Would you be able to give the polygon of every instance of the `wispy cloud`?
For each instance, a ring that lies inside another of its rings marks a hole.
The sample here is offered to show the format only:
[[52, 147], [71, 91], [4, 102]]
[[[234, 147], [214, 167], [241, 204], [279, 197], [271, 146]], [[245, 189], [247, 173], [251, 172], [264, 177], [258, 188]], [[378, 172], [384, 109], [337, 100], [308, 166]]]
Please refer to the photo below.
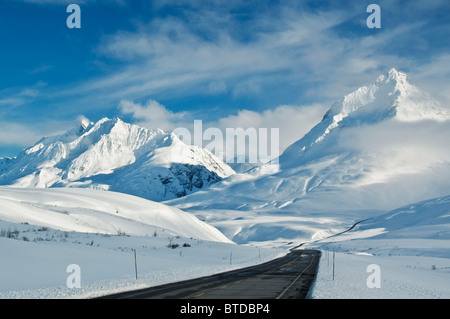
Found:
[[68, 90], [62, 90], [64, 94], [100, 94], [111, 100], [147, 98], [156, 94], [187, 96], [192, 95], [228, 94], [232, 97], [260, 95], [269, 88], [278, 85], [294, 89], [296, 82], [304, 97], [317, 102], [331, 101], [353, 90], [357, 86], [370, 80], [392, 67], [407, 69], [417, 65], [417, 61], [411, 54], [401, 55], [395, 50], [398, 40], [410, 39], [422, 29], [427, 21], [419, 19], [415, 22], [397, 23], [385, 31], [355, 35], [348, 35], [340, 29], [347, 23], [357, 24], [360, 33], [368, 31], [360, 14], [365, 12], [364, 6], [341, 7], [337, 6], [320, 10], [290, 10], [289, 5], [273, 7], [253, 13], [247, 12], [250, 18], [244, 21], [231, 14], [230, 5], [225, 8], [198, 10], [186, 10], [187, 13], [156, 18], [149, 22], [139, 22], [133, 31], [120, 31], [103, 37], [96, 50], [99, 59], [114, 62], [118, 67], [106, 76], [99, 76]]
[[[0, 119], [0, 147], [6, 147], [17, 150], [17, 152], [9, 154], [9, 156], [17, 156], [18, 150], [26, 148], [33, 145], [46, 136], [51, 136], [64, 133], [70, 128], [74, 127], [84, 119], [87, 119], [83, 116], [78, 117], [70, 120], [61, 120], [53, 119], [46, 122], [22, 123], [20, 121], [10, 120], [4, 120]], [[0, 154], [0, 158], [4, 156], [4, 154]]]
[[131, 115], [134, 122], [150, 129], [160, 128], [170, 132], [178, 128], [186, 128], [193, 133], [194, 120], [202, 120], [202, 126], [203, 130], [214, 127], [222, 131], [223, 136], [225, 137], [227, 128], [241, 128], [245, 129], [252, 128], [256, 129], [265, 128], [270, 129], [274, 128], [279, 129], [279, 141], [280, 151], [283, 151], [288, 146], [302, 137], [322, 118], [327, 108], [326, 106], [317, 104], [304, 106], [281, 105], [269, 110], [260, 112], [249, 110], [240, 110], [233, 114], [213, 120], [204, 120], [198, 117], [192, 112], [187, 111], [177, 112], [170, 111], [167, 107], [154, 100], [149, 100], [144, 104], [136, 103], [126, 100], [122, 100], [118, 107], [121, 113], [125, 115]]
[[178, 127], [182, 127], [192, 124], [187, 121], [192, 116], [187, 112], [172, 112], [155, 100], [148, 100], [144, 105], [127, 100], [122, 100], [118, 107], [121, 113], [125, 115], [131, 115], [134, 121], [143, 126], [152, 129], [159, 128], [167, 131], [171, 131]]
[[33, 86], [21, 88], [11, 89], [7, 89], [0, 91], [0, 105], [3, 109], [1, 111], [5, 112], [9, 109], [15, 108], [30, 102], [36, 98], [41, 94], [40, 90], [46, 84], [42, 83], [39, 83]]
[[135, 31], [119, 31], [115, 34], [104, 37], [97, 49], [100, 58], [104, 58], [119, 62], [123, 65], [110, 75], [93, 79], [75, 88], [73, 92], [82, 94], [108, 90], [110, 98], [140, 98], [165, 91], [196, 94], [204, 94], [217, 93], [217, 84], [220, 83], [219, 90], [237, 96], [244, 94], [253, 95], [261, 93], [267, 85], [289, 83], [291, 76], [298, 76], [320, 65], [328, 57], [327, 48], [320, 48], [332, 35], [326, 34], [329, 28], [344, 21], [343, 14], [327, 13], [304, 15], [287, 14], [283, 11], [268, 21], [269, 11], [256, 16], [252, 22], [246, 22], [241, 33], [237, 35], [235, 26], [243, 23], [234, 20], [233, 16], [220, 17], [220, 13], [202, 12], [192, 13], [192, 22], [178, 17], [170, 17], [154, 20], [148, 24], [139, 24]]
[[[450, 150], [447, 146], [450, 138], [450, 121], [439, 122], [441, 123], [424, 121], [414, 122], [401, 122], [393, 120], [383, 122], [374, 125], [357, 127], [343, 130], [336, 142], [336, 148], [340, 150], [351, 151], [355, 151], [365, 156], [364, 164], [374, 177], [379, 173], [381, 179], [390, 178], [390, 175], [395, 176], [401, 173], [406, 174], [426, 171], [434, 173], [434, 169], [440, 165], [448, 166], [450, 162]], [[377, 156], [373, 158], [373, 154], [383, 154], [383, 156]], [[426, 178], [431, 178], [429, 174]], [[420, 184], [425, 185], [425, 181]], [[432, 183], [432, 181], [427, 181], [427, 183]]]
[[281, 105], [269, 110], [259, 112], [248, 110], [240, 110], [236, 114], [232, 114], [226, 117], [218, 119], [217, 122], [207, 123], [211, 126], [215, 126], [222, 129], [225, 133], [226, 128], [257, 128], [266, 128], [268, 129], [275, 128], [279, 129], [279, 144], [281, 152], [285, 150], [288, 146], [301, 138], [316, 124], [320, 121], [326, 111], [327, 106], [315, 104], [313, 105], [300, 106], [288, 105]]
[[412, 70], [410, 78], [420, 87], [430, 93], [439, 100], [443, 102], [446, 106], [450, 108], [450, 84], [448, 80], [450, 77], [450, 54], [444, 54], [433, 57], [428, 63], [420, 64], [422, 65], [411, 66], [411, 70]]
[[20, 123], [16, 123], [0, 121], [0, 128], [1, 126], [0, 135], [0, 142], [3, 146], [7, 145], [8, 146], [15, 146], [24, 147], [29, 146], [35, 143], [39, 138], [38, 132], [31, 128], [27, 125], [24, 125]]

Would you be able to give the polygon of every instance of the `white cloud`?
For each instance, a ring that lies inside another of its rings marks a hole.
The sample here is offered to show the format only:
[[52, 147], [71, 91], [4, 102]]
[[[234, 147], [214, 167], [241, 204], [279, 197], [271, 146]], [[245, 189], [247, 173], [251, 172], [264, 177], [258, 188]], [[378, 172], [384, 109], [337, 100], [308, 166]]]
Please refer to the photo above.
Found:
[[3, 107], [3, 112], [9, 108], [14, 108], [31, 102], [41, 94], [40, 90], [45, 84], [40, 82], [30, 87], [26, 87], [18, 89], [8, 89], [0, 91], [0, 106]]
[[39, 137], [38, 132], [28, 126], [19, 123], [15, 123], [0, 121], [0, 128], [1, 126], [0, 135], [0, 146], [17, 146], [24, 147], [29, 146], [35, 143]]
[[[279, 149], [275, 151], [279, 154], [292, 143], [303, 137], [312, 127], [320, 121], [326, 111], [326, 107], [322, 105], [296, 106], [282, 105], [272, 109], [259, 112], [247, 110], [241, 110], [234, 114], [215, 120], [204, 121], [191, 112], [173, 112], [153, 99], [144, 104], [123, 100], [119, 105], [119, 110], [124, 114], [130, 114], [138, 124], [151, 129], [160, 128], [167, 131], [171, 131], [177, 128], [185, 128], [191, 133], [191, 143], [194, 143], [194, 120], [202, 120], [202, 135], [208, 128], [214, 128], [219, 130], [223, 139], [223, 154], [215, 154], [218, 156], [224, 156], [226, 152], [225, 147], [226, 129], [256, 129], [252, 131], [258, 132], [258, 140], [263, 139], [268, 145], [268, 153], [273, 154], [270, 149], [270, 145], [276, 145]], [[275, 142], [270, 139], [272, 129], [277, 129], [279, 133], [279, 140]], [[203, 143], [203, 147], [210, 143], [207, 139], [202, 136]], [[259, 142], [253, 146], [253, 151], [258, 152]], [[259, 134], [261, 129], [267, 129], [266, 135]], [[250, 141], [246, 140], [247, 147]]]
[[[18, 122], [5, 120], [0, 120], [0, 148], [8, 147], [25, 148], [32, 146], [42, 138], [46, 136], [50, 136], [64, 133], [70, 128], [74, 127], [83, 121], [88, 121], [86, 117], [81, 115], [74, 120], [67, 120], [61, 121], [55, 120], [51, 120], [47, 122], [35, 122], [26, 124]], [[1, 153], [0, 157], [2, 157]]]
[[131, 114], [132, 116], [139, 124], [151, 129], [155, 129], [158, 128], [167, 131], [171, 131], [176, 128], [181, 126], [186, 125], [189, 114], [188, 112], [180, 112], [176, 113], [169, 110], [158, 102], [151, 99], [144, 105], [127, 100], [122, 100], [119, 105], [119, 110], [124, 114]]
[[355, 151], [366, 154], [385, 154], [385, 157], [378, 157], [377, 166], [390, 168], [394, 171], [403, 171], [405, 172], [432, 169], [434, 165], [440, 164], [445, 162], [450, 163], [450, 148], [448, 148], [448, 142], [450, 139], [450, 121], [438, 122], [432, 121], [402, 122], [395, 120], [390, 120], [374, 125], [364, 126], [342, 130], [340, 137], [335, 146], [337, 149]]
[[450, 84], [448, 80], [450, 77], [450, 54], [445, 53], [435, 57], [427, 64], [411, 66], [412, 71], [409, 77], [410, 80], [420, 87], [428, 92], [443, 103], [446, 107], [450, 108]]
[[[214, 94], [228, 92], [235, 96], [262, 94], [266, 86], [275, 84], [288, 83], [292, 74], [302, 77], [304, 72], [313, 70], [336, 53], [334, 47], [332, 51], [326, 43], [333, 35], [327, 34], [327, 29], [344, 21], [344, 13], [296, 14], [282, 12], [271, 18], [268, 12], [259, 14], [244, 30], [237, 31], [232, 15], [221, 16], [217, 13], [199, 11], [192, 14], [192, 18], [189, 22], [173, 17], [156, 19], [149, 24], [138, 24], [136, 31], [119, 31], [103, 38], [97, 50], [99, 57], [120, 61], [124, 66], [111, 75], [90, 80], [74, 89], [69, 91], [73, 93], [92, 93], [106, 90], [111, 99], [140, 99], [163, 92]], [[241, 40], [242, 34], [250, 34], [249, 39]], [[334, 61], [329, 61], [321, 69], [328, 67]]]
[[225, 131], [226, 128], [269, 128], [278, 128], [280, 137], [280, 152], [284, 151], [288, 146], [301, 138], [315, 125], [321, 120], [326, 111], [327, 107], [318, 104], [307, 106], [298, 106], [282, 105], [275, 108], [259, 112], [247, 110], [241, 110], [236, 114], [220, 119], [215, 123], [210, 123], [210, 125], [215, 125]]
[[25, 104], [25, 100], [23, 98], [17, 97], [6, 97], [8, 98], [4, 98], [0, 99], [0, 106], [5, 107], [16, 107]]

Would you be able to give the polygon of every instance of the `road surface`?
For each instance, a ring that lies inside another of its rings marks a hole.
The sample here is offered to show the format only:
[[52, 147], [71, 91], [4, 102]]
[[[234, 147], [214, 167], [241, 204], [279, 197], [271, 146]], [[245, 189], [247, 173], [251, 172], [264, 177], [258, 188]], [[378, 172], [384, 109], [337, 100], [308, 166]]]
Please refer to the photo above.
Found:
[[143, 289], [101, 297], [109, 299], [299, 299], [306, 298], [311, 286], [315, 279], [320, 258], [320, 251], [312, 250], [293, 250], [283, 257], [258, 265], [205, 277]]

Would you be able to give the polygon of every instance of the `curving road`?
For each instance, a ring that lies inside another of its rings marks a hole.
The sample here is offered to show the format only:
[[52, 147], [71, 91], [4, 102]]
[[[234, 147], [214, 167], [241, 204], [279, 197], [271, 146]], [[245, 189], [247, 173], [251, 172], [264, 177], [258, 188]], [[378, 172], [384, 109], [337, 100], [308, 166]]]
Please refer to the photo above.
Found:
[[306, 298], [311, 286], [315, 279], [320, 258], [320, 251], [312, 250], [292, 250], [288, 255], [262, 264], [254, 266], [195, 279], [154, 287], [101, 297], [108, 299], [299, 299]]

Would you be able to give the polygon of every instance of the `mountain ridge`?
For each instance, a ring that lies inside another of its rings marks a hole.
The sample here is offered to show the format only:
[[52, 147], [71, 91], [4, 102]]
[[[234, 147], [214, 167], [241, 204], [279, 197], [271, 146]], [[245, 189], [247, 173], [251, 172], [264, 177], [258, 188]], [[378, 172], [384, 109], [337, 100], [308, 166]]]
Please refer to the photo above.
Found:
[[124, 122], [118, 118], [104, 118], [95, 123], [84, 120], [77, 126], [63, 134], [43, 138], [34, 145], [24, 150], [15, 158], [0, 160], [0, 184], [21, 187], [79, 187], [105, 189], [130, 193], [125, 186], [139, 185], [132, 188], [131, 194], [154, 200], [161, 200], [183, 196], [193, 191], [204, 188], [234, 173], [232, 169], [208, 151], [194, 146], [189, 146], [180, 141], [174, 133], [167, 133], [159, 129], [148, 129]]

